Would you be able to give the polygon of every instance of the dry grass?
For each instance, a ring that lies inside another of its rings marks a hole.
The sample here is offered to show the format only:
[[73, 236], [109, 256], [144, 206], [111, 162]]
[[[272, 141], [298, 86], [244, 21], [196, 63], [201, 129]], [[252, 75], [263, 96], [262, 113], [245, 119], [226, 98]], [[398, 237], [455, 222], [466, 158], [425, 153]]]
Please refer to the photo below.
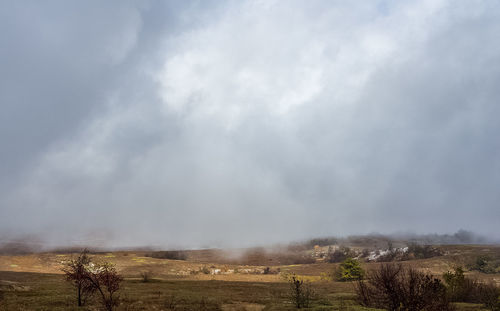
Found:
[[[336, 264], [325, 263], [278, 265], [279, 252], [264, 252], [268, 265], [245, 265], [248, 259], [231, 253], [228, 258], [224, 258], [224, 251], [204, 251], [190, 251], [186, 260], [174, 260], [146, 257], [147, 252], [118, 252], [93, 254], [94, 260], [112, 262], [126, 279], [121, 292], [122, 304], [118, 310], [168, 310], [167, 305], [175, 305], [175, 310], [256, 310], [292, 310], [287, 295], [288, 286], [283, 275], [295, 273], [311, 283], [317, 296], [313, 301], [313, 310], [373, 310], [360, 307], [356, 302], [353, 284], [327, 281], [325, 277], [332, 272]], [[62, 263], [77, 254], [49, 253], [9, 256], [0, 256], [0, 290], [4, 290], [4, 301], [0, 303], [0, 310], [98, 310], [92, 304], [85, 309], [76, 309], [74, 294], [70, 285], [64, 282], [61, 272]], [[444, 256], [420, 260], [404, 261], [403, 265], [410, 266], [437, 276], [480, 255], [500, 256], [500, 246], [441, 246]], [[468, 272], [468, 277], [473, 277], [482, 282], [494, 282], [500, 285], [500, 274], [486, 274], [475, 272]], [[466, 304], [458, 304], [458, 310], [481, 310], [480, 305]], [[149, 282], [143, 283], [140, 276], [141, 271], [149, 271], [153, 277]], [[261, 274], [266, 266], [276, 272], [279, 268], [280, 274]], [[380, 263], [364, 263], [363, 267], [368, 270], [375, 268]], [[260, 263], [263, 258], [253, 261]], [[210, 274], [202, 273], [203, 268]]]

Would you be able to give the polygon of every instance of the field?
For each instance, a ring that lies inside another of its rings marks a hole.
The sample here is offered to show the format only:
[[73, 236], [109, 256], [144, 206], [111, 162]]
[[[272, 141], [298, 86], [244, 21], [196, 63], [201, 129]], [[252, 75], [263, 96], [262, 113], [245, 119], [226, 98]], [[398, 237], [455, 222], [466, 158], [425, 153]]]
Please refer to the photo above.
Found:
[[[236, 250], [231, 251], [217, 250], [189, 251], [183, 253], [185, 261], [150, 257], [152, 252], [140, 251], [101, 252], [91, 254], [95, 262], [112, 262], [125, 279], [120, 290], [121, 303], [117, 310], [294, 310], [289, 298], [289, 287], [287, 276], [294, 274], [309, 282], [315, 293], [310, 310], [377, 310], [362, 307], [357, 303], [353, 282], [335, 282], [331, 276], [337, 264], [327, 262], [319, 256], [311, 263], [301, 263], [289, 264], [289, 261], [301, 261], [303, 253], [311, 257], [325, 249], [317, 246], [313, 249], [299, 248]], [[97, 301], [89, 301], [85, 307], [76, 308], [75, 291], [65, 280], [61, 270], [65, 261], [75, 257], [78, 253], [51, 252], [0, 256], [0, 293], [3, 297], [0, 301], [0, 310], [99, 310]], [[497, 258], [500, 254], [500, 246], [487, 246], [461, 245], [457, 246], [438, 246], [443, 255], [431, 258], [408, 260], [401, 263], [438, 276], [458, 265], [464, 266], [477, 255], [485, 255]], [[500, 283], [500, 273], [487, 274], [469, 270], [466, 275], [484, 282]], [[483, 310], [480, 304], [457, 304], [458, 310]], [[365, 270], [377, 268], [379, 262], [362, 263]], [[150, 278], [149, 282], [144, 282], [141, 273], [146, 273]]]

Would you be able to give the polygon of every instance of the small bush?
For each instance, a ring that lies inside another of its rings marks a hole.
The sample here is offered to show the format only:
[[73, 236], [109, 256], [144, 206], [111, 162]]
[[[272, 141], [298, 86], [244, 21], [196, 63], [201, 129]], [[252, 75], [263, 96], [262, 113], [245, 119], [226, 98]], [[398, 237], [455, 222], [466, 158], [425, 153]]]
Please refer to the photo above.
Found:
[[150, 282], [152, 278], [152, 272], [150, 271], [144, 271], [140, 272], [141, 281], [144, 283]]
[[289, 299], [295, 307], [299, 309], [302, 308], [308, 308], [312, 299], [313, 293], [309, 283], [303, 283], [305, 282], [297, 277], [297, 276], [293, 275], [288, 280], [290, 287]]
[[364, 275], [364, 271], [361, 266], [358, 260], [350, 258], [348, 258], [342, 262], [339, 266], [336, 271], [336, 276], [337, 280], [342, 281], [349, 281], [360, 280], [362, 279]]

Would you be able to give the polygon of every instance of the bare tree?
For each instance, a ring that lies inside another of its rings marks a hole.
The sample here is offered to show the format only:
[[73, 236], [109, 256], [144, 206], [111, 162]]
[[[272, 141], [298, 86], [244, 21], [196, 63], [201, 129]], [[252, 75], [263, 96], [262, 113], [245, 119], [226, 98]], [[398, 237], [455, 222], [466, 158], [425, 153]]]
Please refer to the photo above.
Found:
[[104, 307], [108, 311], [112, 311], [119, 303], [119, 297], [117, 293], [120, 288], [120, 285], [123, 279], [117, 272], [115, 268], [112, 264], [108, 263], [102, 263], [104, 264], [93, 265], [86, 275], [86, 277], [95, 289], [99, 293], [101, 297], [101, 301]]
[[117, 292], [120, 288], [120, 283], [124, 280], [117, 272], [114, 266], [110, 263], [94, 264], [89, 255], [89, 251], [85, 248], [76, 259], [73, 259], [66, 263], [62, 269], [66, 276], [66, 279], [71, 282], [77, 290], [77, 296], [78, 306], [83, 306], [87, 298], [98, 292], [100, 295], [102, 304], [106, 310], [111, 311], [118, 305], [119, 298]]
[[88, 272], [89, 265], [91, 264], [91, 258], [87, 249], [84, 249], [79, 255], [76, 259], [72, 259], [63, 266], [62, 270], [65, 274], [67, 281], [71, 282], [76, 289], [77, 293], [77, 302], [78, 306], [83, 306], [88, 298], [94, 293], [95, 289], [92, 285], [87, 276]]

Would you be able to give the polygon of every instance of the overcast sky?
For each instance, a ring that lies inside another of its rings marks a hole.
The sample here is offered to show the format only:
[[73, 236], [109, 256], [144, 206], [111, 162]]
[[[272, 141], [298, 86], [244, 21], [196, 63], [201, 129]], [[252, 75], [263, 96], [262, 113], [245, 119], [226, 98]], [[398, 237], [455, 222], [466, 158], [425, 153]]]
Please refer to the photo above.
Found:
[[35, 235], [58, 245], [97, 240], [113, 246], [148, 245], [199, 247], [206, 246], [240, 246], [321, 236], [376, 232], [454, 232], [460, 228], [500, 237], [500, 2], [496, 1], [169, 1], [12, 1], [0, 2], [0, 230], [4, 237]]

